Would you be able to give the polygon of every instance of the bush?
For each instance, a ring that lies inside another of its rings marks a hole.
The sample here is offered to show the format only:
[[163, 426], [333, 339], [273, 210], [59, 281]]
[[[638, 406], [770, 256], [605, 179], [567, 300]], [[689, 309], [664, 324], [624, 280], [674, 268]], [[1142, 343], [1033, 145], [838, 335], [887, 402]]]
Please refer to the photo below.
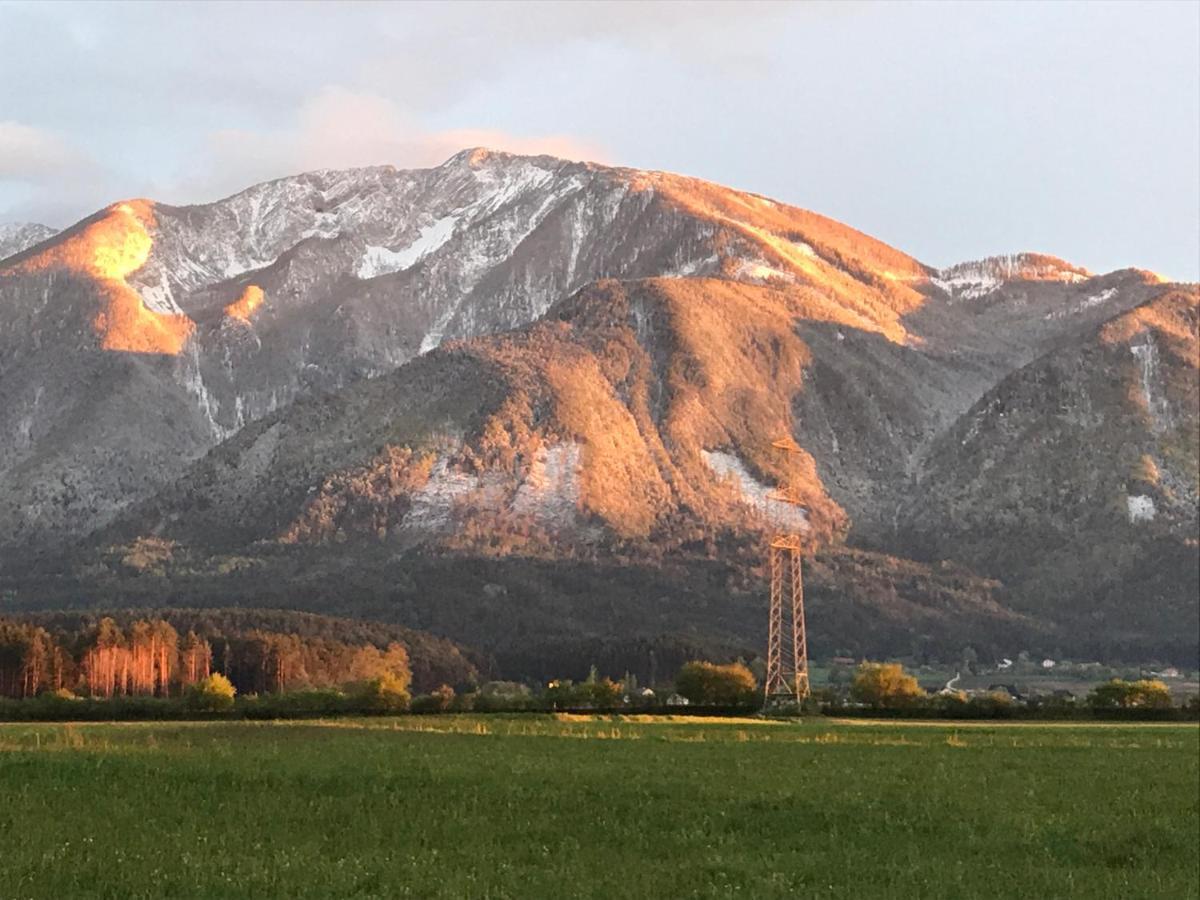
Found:
[[491, 681], [484, 684], [479, 690], [475, 705], [477, 710], [520, 710], [528, 707], [531, 700], [531, 692], [528, 686], [520, 682], [498, 681]]
[[411, 699], [404, 682], [393, 674], [387, 673], [365, 683], [360, 689], [355, 699], [356, 703], [363, 711], [375, 713], [396, 713], [405, 711], [409, 708]]
[[245, 717], [251, 719], [290, 718], [298, 718], [310, 715], [334, 715], [354, 711], [348, 697], [339, 691], [331, 689], [313, 689], [247, 697], [238, 706]]
[[185, 698], [187, 707], [194, 710], [209, 712], [218, 712], [230, 710], [234, 705], [236, 690], [228, 678], [219, 673], [214, 673], [197, 682], [189, 688]]
[[870, 663], [864, 662], [857, 671], [851, 684], [850, 695], [855, 701], [877, 708], [901, 708], [911, 706], [926, 695], [914, 677], [905, 673], [902, 666], [896, 663]]
[[1004, 691], [990, 691], [984, 694], [972, 696], [967, 703], [967, 708], [970, 716], [974, 718], [1011, 718], [1016, 711], [1016, 707], [1010, 694]]
[[700, 661], [686, 663], [680, 670], [675, 681], [675, 690], [693, 704], [708, 706], [754, 706], [758, 698], [758, 687], [754, 676], [746, 666], [740, 663], [721, 665]]
[[622, 705], [624, 695], [621, 686], [610, 679], [590, 680], [577, 684], [569, 680], [551, 682], [540, 698], [545, 708], [554, 709], [611, 709]]

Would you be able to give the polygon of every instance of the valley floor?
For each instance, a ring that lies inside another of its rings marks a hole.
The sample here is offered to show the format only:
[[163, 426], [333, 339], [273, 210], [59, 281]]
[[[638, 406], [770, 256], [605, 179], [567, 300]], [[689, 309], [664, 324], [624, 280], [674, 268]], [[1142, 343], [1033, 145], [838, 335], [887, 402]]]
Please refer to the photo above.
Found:
[[297, 723], [0, 725], [0, 896], [170, 896], [671, 897], [682, 896], [979, 897], [987, 896], [1196, 897], [1200, 878], [1200, 732], [1195, 725], [1022, 725], [726, 720], [583, 716], [412, 716]]

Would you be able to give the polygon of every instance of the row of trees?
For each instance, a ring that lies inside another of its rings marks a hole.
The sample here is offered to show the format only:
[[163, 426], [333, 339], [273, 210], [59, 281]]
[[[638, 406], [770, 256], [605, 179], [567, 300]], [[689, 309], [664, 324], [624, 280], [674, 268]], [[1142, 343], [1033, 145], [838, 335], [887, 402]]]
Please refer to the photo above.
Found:
[[[972, 697], [961, 691], [951, 691], [929, 696], [919, 685], [916, 678], [905, 672], [899, 663], [864, 663], [857, 670], [851, 683], [849, 693], [851, 700], [871, 708], [896, 710], [913, 709], [932, 702], [947, 706], [972, 702], [979, 706], [987, 705], [996, 706], [1013, 705], [1013, 698], [1006, 692], [993, 692]], [[1143, 679], [1134, 681], [1113, 679], [1096, 686], [1087, 696], [1083, 704], [1090, 709], [1100, 711], [1133, 710], [1170, 710], [1174, 705], [1169, 687], [1160, 680]]]
[[111, 618], [102, 618], [93, 625], [74, 630], [50, 631], [38, 624], [0, 620], [0, 696], [22, 699], [50, 691], [70, 691], [96, 698], [176, 696], [218, 671], [241, 693], [279, 693], [296, 689], [328, 687], [387, 678], [407, 691], [411, 678], [407, 649], [400, 643], [355, 645], [329, 638], [276, 633], [262, 630], [205, 635], [190, 630], [181, 637], [173, 625], [161, 618], [137, 619], [123, 627]]

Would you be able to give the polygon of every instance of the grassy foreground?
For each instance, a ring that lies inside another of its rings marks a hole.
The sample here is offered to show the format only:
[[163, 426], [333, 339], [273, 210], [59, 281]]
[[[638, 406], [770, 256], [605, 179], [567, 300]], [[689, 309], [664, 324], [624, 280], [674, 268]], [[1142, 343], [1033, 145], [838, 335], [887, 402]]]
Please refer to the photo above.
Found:
[[1000, 896], [1195, 897], [1200, 876], [1200, 732], [1195, 725], [975, 725], [586, 718], [461, 716], [294, 723], [0, 725], [0, 897], [163, 896], [671, 897], [680, 896], [995, 897]]

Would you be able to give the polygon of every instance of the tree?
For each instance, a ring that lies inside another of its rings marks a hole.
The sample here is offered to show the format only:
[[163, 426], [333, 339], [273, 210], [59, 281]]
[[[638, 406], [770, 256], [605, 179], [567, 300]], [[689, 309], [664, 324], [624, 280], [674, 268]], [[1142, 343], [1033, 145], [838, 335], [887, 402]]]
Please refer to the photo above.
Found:
[[866, 705], [881, 708], [895, 708], [909, 706], [925, 694], [914, 677], [905, 673], [902, 666], [897, 663], [873, 663], [863, 662], [853, 678], [850, 689], [851, 698]]
[[975, 666], [978, 660], [978, 656], [977, 652], [973, 646], [967, 646], [963, 648], [961, 655], [961, 660], [963, 668], [971, 672], [975, 672]]
[[50, 635], [42, 627], [0, 621], [0, 695], [18, 698], [35, 696], [42, 690], [48, 688], [53, 689], [61, 652]]
[[693, 661], [684, 665], [676, 677], [675, 690], [694, 704], [716, 706], [752, 706], [757, 699], [758, 687], [754, 676], [746, 666], [740, 663], [721, 665], [700, 661]]
[[1113, 679], [1096, 687], [1088, 696], [1089, 705], [1097, 709], [1125, 709], [1132, 708], [1155, 709], [1169, 709], [1172, 705], [1170, 690], [1164, 682], [1157, 680], [1142, 680], [1130, 682], [1119, 679]]
[[233, 708], [236, 690], [228, 678], [219, 673], [214, 673], [190, 686], [187, 696], [188, 707], [202, 711], [215, 712], [224, 711]]

